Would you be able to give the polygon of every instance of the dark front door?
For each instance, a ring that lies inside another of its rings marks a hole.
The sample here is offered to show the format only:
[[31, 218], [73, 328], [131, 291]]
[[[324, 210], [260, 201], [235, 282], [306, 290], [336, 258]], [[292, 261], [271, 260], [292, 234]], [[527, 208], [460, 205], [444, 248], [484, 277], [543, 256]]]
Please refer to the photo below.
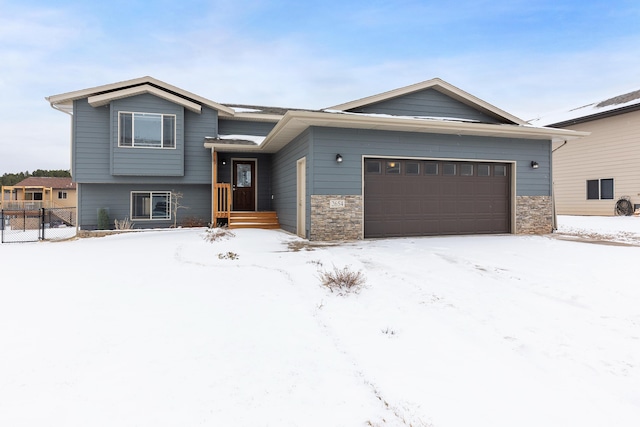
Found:
[[234, 161], [233, 166], [233, 211], [255, 211], [255, 161], [249, 160], [244, 161]]

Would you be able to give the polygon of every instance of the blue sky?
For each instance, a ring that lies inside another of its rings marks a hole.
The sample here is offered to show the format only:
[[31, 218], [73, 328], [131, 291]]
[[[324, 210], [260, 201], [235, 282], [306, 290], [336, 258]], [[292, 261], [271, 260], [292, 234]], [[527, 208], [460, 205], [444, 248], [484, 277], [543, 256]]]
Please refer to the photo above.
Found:
[[43, 97], [148, 75], [218, 102], [321, 108], [437, 77], [525, 120], [558, 109], [575, 107], [640, 88], [640, 3], [635, 0], [581, 1], [431, 1], [327, 0], [322, 2], [238, 0], [78, 1], [0, 0], [0, 154], [0, 173], [40, 169], [66, 169], [70, 167], [69, 117], [50, 108]]

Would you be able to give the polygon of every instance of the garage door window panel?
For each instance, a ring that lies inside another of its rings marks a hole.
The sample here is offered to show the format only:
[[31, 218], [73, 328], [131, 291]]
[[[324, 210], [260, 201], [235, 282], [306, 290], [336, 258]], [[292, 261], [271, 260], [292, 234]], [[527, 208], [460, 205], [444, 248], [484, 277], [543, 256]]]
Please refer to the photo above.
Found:
[[473, 165], [468, 163], [464, 163], [460, 165], [460, 172], [461, 176], [473, 176]]
[[376, 160], [368, 160], [365, 162], [366, 168], [366, 173], [369, 174], [381, 174], [382, 169], [381, 168], [381, 162]]
[[409, 176], [416, 176], [420, 174], [420, 163], [418, 162], [406, 162], [405, 165], [405, 174]]
[[456, 175], [456, 164], [450, 163], [445, 163], [443, 166], [443, 175], [450, 176]]
[[434, 162], [425, 162], [424, 165], [424, 174], [429, 176], [438, 175], [438, 163]]
[[387, 161], [386, 164], [385, 169], [385, 173], [388, 175], [400, 175], [401, 171], [401, 167], [400, 162], [396, 161]]

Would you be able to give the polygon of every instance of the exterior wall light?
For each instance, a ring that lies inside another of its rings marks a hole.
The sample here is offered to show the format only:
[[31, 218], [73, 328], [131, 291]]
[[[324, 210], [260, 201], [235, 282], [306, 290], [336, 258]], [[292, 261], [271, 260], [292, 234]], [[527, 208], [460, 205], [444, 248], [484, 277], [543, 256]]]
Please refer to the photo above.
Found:
[[540, 168], [539, 167], [539, 163], [535, 161], [531, 161], [531, 168], [536, 169]]
[[335, 157], [336, 163], [338, 163], [339, 164], [343, 162], [343, 156], [342, 158], [341, 154], [336, 154], [336, 159]]

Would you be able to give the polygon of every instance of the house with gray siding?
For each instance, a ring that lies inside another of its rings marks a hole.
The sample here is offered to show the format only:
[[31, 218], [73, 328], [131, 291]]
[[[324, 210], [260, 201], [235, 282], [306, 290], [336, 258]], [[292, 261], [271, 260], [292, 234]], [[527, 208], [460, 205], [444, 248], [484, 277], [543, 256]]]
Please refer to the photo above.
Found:
[[[587, 135], [583, 132], [534, 126], [442, 80], [434, 79], [319, 110], [290, 109], [236, 104], [221, 104], [150, 77], [145, 77], [47, 97], [52, 107], [71, 115], [72, 176], [78, 190], [78, 228], [92, 230], [98, 226], [98, 212], [106, 209], [111, 220], [129, 218], [140, 229], [172, 226], [175, 213], [178, 223], [227, 224], [231, 227], [256, 226], [279, 228], [311, 240], [350, 240], [368, 238], [459, 234], [548, 233], [553, 228], [551, 146]], [[181, 205], [189, 209], [176, 209], [177, 194]]]

